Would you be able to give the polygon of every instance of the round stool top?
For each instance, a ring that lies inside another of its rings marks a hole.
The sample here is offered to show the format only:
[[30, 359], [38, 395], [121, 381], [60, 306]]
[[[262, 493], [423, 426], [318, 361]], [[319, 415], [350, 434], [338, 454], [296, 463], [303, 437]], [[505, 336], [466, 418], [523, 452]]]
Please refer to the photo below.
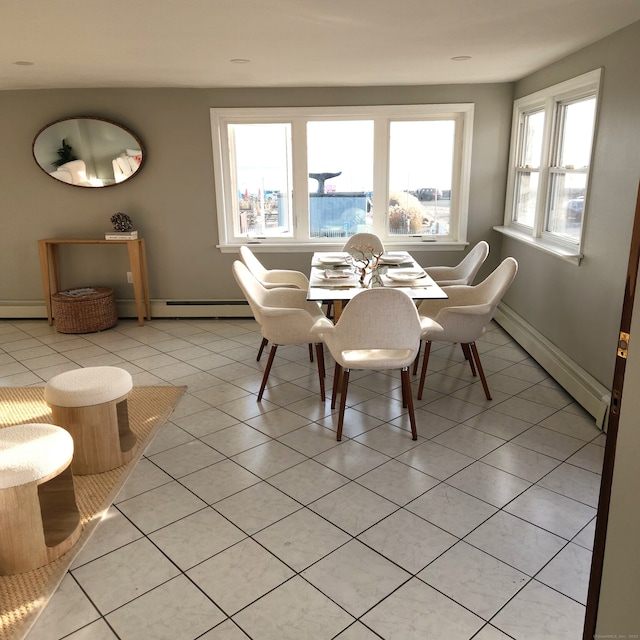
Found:
[[131, 391], [133, 384], [132, 378], [129, 372], [118, 367], [106, 366], [82, 368], [61, 373], [53, 377], [46, 383], [44, 391], [44, 399], [48, 404], [63, 407], [76, 407], [91, 406], [106, 403], [126, 395]]
[[50, 424], [31, 423], [20, 425], [0, 428], [0, 490], [34, 482], [40, 483], [54, 477], [70, 463], [73, 456], [74, 447], [71, 435], [63, 428]]

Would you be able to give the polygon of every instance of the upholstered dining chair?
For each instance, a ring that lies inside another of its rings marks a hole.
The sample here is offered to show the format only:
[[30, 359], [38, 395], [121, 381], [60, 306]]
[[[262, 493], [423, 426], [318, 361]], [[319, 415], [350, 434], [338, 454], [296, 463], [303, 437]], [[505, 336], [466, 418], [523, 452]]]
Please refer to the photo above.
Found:
[[306, 301], [306, 292], [298, 289], [284, 288], [266, 289], [253, 275], [244, 263], [236, 259], [233, 264], [233, 274], [249, 304], [255, 319], [260, 326], [263, 339], [271, 343], [271, 348], [258, 395], [259, 402], [262, 398], [278, 346], [316, 343], [316, 356], [320, 387], [321, 400], [325, 400], [325, 379], [323, 344], [321, 339], [310, 330], [319, 319], [326, 319], [318, 303]]
[[458, 265], [452, 267], [444, 266], [439, 266], [425, 267], [425, 271], [439, 286], [466, 285], [471, 285], [480, 268], [486, 259], [489, 253], [489, 244], [485, 241], [480, 241], [472, 248]]
[[410, 366], [418, 354], [421, 334], [423, 329], [414, 301], [402, 290], [378, 288], [364, 290], [351, 299], [335, 326], [326, 318], [318, 320], [310, 332], [324, 341], [335, 361], [335, 367], [331, 408], [335, 409], [339, 387], [341, 396], [336, 440], [341, 441], [350, 370], [382, 370], [401, 369], [403, 406], [408, 409], [413, 441], [418, 438], [410, 380]]
[[[292, 270], [278, 269], [267, 270], [247, 245], [240, 246], [240, 256], [242, 261], [253, 275], [265, 288], [269, 289], [281, 287], [307, 290], [309, 285], [308, 278], [301, 272]], [[256, 360], [259, 361], [268, 341], [263, 337], [261, 344], [259, 348]], [[313, 360], [313, 352], [310, 347], [310, 359]]]
[[[476, 367], [487, 399], [492, 400], [475, 342], [485, 334], [487, 327], [494, 315], [496, 308], [516, 276], [518, 265], [514, 258], [508, 257], [482, 282], [474, 286], [456, 285], [444, 288], [449, 299], [433, 300], [423, 300], [418, 308], [424, 327], [421, 339], [425, 344], [418, 395], [418, 399], [422, 398], [432, 341], [460, 343], [471, 368], [472, 375], [476, 377]], [[414, 373], [417, 371], [417, 358], [414, 367]]]
[[342, 250], [346, 252], [350, 252], [355, 249], [359, 249], [362, 247], [370, 248], [372, 252], [376, 254], [385, 252], [384, 245], [380, 237], [375, 234], [366, 232], [361, 232], [353, 235], [349, 238], [344, 245]]

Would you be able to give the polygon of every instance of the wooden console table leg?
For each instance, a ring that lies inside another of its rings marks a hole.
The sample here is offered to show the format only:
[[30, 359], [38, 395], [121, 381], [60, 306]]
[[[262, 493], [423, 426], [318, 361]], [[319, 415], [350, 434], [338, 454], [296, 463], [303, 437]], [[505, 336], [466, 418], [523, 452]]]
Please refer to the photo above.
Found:
[[144, 323], [144, 315], [143, 292], [140, 244], [138, 240], [127, 241], [127, 244], [131, 271], [132, 275], [138, 322], [141, 327]]
[[50, 247], [47, 242], [43, 240], [38, 240], [38, 248], [41, 270], [41, 274], [43, 286], [44, 299], [47, 313], [48, 323], [51, 327], [53, 323], [52, 311], [50, 271], [49, 249]]
[[140, 252], [141, 260], [140, 260], [142, 276], [142, 282], [146, 314], [146, 319], [151, 321], [151, 309], [149, 289], [148, 278], [147, 264], [146, 247], [144, 239], [140, 239]]

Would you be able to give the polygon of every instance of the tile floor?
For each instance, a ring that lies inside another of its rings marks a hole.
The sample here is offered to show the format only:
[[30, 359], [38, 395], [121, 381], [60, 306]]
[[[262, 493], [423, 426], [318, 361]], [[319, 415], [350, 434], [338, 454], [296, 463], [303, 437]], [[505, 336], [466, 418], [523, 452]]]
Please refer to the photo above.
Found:
[[142, 327], [128, 320], [106, 332], [83, 335], [59, 335], [43, 321], [0, 321], [0, 386], [40, 385], [56, 373], [81, 366], [116, 365], [131, 371], [136, 385], [188, 385], [188, 393], [147, 451], [97, 531], [82, 550], [27, 640], [196, 640], [377, 640], [471, 640], [574, 640], [581, 637], [604, 442], [592, 419], [496, 324], [478, 345], [494, 400], [488, 403], [456, 346], [434, 344], [424, 398], [417, 404], [418, 442], [411, 441], [396, 375], [352, 373], [344, 441], [335, 442], [335, 415], [319, 398], [315, 370], [305, 346], [280, 348], [263, 403], [255, 402], [264, 362], [255, 362], [260, 336], [255, 322], [245, 319], [153, 320]]

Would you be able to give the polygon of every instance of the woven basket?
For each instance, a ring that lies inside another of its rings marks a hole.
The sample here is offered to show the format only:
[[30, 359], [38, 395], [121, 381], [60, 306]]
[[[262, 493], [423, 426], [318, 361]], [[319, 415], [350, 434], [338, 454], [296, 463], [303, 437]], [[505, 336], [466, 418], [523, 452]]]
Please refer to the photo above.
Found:
[[52, 295], [52, 308], [57, 331], [63, 333], [88, 333], [100, 331], [115, 326], [117, 322], [117, 314], [113, 289], [105, 287], [90, 287], [96, 292], [77, 296], [65, 295], [65, 293], [75, 291], [72, 289], [59, 292]]

